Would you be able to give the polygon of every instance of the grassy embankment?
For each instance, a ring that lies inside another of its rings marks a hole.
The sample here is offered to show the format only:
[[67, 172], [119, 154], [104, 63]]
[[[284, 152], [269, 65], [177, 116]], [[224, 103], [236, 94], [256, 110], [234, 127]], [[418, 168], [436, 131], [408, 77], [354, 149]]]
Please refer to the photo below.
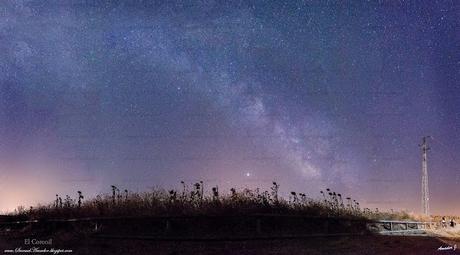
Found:
[[312, 199], [303, 193], [291, 192], [288, 199], [278, 196], [280, 186], [274, 181], [269, 191], [265, 191], [245, 189], [240, 191], [232, 189], [226, 194], [222, 194], [217, 187], [212, 187], [209, 194], [205, 194], [203, 182], [198, 182], [189, 187], [182, 181], [182, 190], [170, 190], [156, 189], [149, 192], [134, 193], [112, 186], [111, 193], [101, 195], [87, 200], [80, 191], [76, 192], [76, 199], [68, 195], [64, 198], [58, 195], [49, 205], [40, 205], [26, 209], [19, 207], [13, 214], [31, 219], [44, 218], [57, 218], [131, 216], [189, 216], [200, 215], [223, 216], [261, 214], [292, 215], [357, 219], [376, 219], [423, 220], [422, 217], [402, 212], [381, 212], [376, 209], [361, 208], [359, 202], [329, 189], [320, 192], [321, 199]]

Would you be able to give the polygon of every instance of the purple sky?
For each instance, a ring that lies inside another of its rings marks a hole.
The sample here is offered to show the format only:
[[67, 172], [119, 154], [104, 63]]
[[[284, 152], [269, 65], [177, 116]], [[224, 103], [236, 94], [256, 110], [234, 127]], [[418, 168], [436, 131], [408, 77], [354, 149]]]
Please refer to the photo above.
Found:
[[299, 191], [316, 199], [321, 189], [330, 188], [359, 200], [363, 206], [420, 212], [421, 157], [418, 145], [423, 135], [431, 135], [429, 161], [431, 212], [439, 214], [460, 213], [460, 204], [456, 203], [460, 193], [460, 157], [460, 78], [459, 35], [460, 5], [458, 1], [400, 1], [285, 1], [187, 1], [172, 3], [133, 1], [124, 4], [120, 1], [25, 1], [1, 1], [0, 7], [0, 210], [10, 210], [21, 204], [26, 206], [53, 201], [55, 193], [75, 195], [77, 190], [83, 190], [86, 197], [108, 191], [112, 184], [135, 191], [145, 191], [152, 187], [178, 187], [181, 180], [191, 183], [203, 179], [207, 186], [218, 185], [222, 189], [252, 187], [268, 188], [272, 181], [280, 183], [282, 192]]

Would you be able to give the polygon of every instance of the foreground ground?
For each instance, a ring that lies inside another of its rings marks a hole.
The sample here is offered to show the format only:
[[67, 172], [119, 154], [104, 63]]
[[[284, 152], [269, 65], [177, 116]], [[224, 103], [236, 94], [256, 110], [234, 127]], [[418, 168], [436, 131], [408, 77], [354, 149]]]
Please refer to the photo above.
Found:
[[[0, 243], [1, 251], [8, 249], [37, 247], [41, 249], [49, 248], [73, 250], [71, 254], [157, 254], [161, 255], [186, 254], [236, 254], [240, 255], [261, 254], [285, 255], [296, 254], [339, 254], [343, 255], [352, 254], [418, 254], [460, 254], [460, 250], [452, 251], [436, 251], [441, 246], [453, 245], [457, 243], [460, 247], [460, 239], [451, 238], [403, 236], [365, 236], [343, 237], [314, 238], [290, 240], [266, 240], [238, 241], [190, 242], [138, 240], [82, 238], [77, 238], [64, 233], [60, 233], [52, 236], [36, 237], [2, 236]], [[40, 240], [47, 240], [52, 237], [52, 245], [24, 245], [24, 239], [35, 239]]]
[[[115, 219], [104, 221], [100, 218], [97, 225], [90, 221], [66, 221], [62, 222], [50, 221], [13, 225], [4, 225], [0, 230], [0, 252], [20, 254], [59, 254], [48, 250], [57, 249], [60, 254], [150, 254], [169, 255], [190, 254], [257, 255], [326, 254], [336, 255], [367, 254], [371, 255], [386, 254], [460, 254], [460, 250], [438, 251], [439, 247], [455, 246], [460, 247], [460, 227], [436, 229], [417, 233], [424, 236], [388, 236], [373, 234], [368, 231], [363, 231], [362, 222], [333, 219], [317, 221], [315, 219], [299, 220], [304, 218], [282, 217], [274, 218], [258, 216], [259, 223], [250, 217], [238, 218], [192, 218], [180, 219], [167, 218], [168, 220], [152, 218]], [[326, 221], [329, 232], [321, 228], [312, 228], [316, 225], [320, 225]], [[304, 238], [290, 239], [267, 239], [275, 237], [300, 237], [302, 233]], [[198, 238], [215, 238], [213, 240], [204, 241]], [[259, 240], [246, 240], [242, 238], [259, 238]], [[178, 241], [177, 238], [184, 238], [189, 241]], [[342, 236], [329, 236], [339, 232]], [[35, 253], [28, 250], [36, 246]], [[238, 228], [238, 221], [245, 223]], [[158, 238], [170, 238], [160, 242]]]

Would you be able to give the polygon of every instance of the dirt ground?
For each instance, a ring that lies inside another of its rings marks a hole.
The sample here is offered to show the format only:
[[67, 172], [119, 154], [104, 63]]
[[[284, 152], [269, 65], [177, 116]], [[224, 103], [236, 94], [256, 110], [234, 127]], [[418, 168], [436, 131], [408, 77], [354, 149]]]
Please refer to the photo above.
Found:
[[79, 239], [63, 234], [44, 238], [32, 237], [15, 237], [1, 236], [0, 243], [1, 253], [8, 249], [14, 249], [20, 247], [26, 249], [34, 246], [24, 244], [24, 239], [53, 239], [52, 245], [34, 245], [42, 250], [46, 248], [65, 249], [72, 250], [72, 253], [59, 253], [63, 254], [157, 254], [161, 255], [198, 254], [206, 255], [211, 254], [217, 254], [228, 255], [232, 254], [245, 255], [254, 255], [258, 254], [277, 255], [307, 254], [311, 255], [322, 254], [340, 255], [357, 254], [363, 255], [390, 254], [419, 255], [430, 254], [460, 254], [460, 250], [452, 251], [438, 251], [438, 247], [456, 244], [460, 247], [460, 239], [428, 237], [378, 236], [312, 238], [291, 240], [226, 241], [201, 242], [136, 240], [102, 239], [89, 238]]

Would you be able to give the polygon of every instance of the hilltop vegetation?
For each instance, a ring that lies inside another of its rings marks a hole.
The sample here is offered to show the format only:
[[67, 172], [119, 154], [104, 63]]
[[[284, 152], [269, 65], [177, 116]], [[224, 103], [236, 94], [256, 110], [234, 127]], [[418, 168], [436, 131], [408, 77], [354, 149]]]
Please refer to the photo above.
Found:
[[329, 189], [325, 191], [320, 191], [321, 199], [312, 199], [303, 193], [291, 192], [287, 199], [279, 196], [279, 185], [274, 181], [269, 191], [265, 191], [246, 189], [239, 191], [233, 188], [227, 194], [222, 194], [217, 186], [211, 188], [209, 195], [205, 193], [203, 182], [197, 182], [190, 188], [182, 181], [182, 191], [174, 190], [154, 189], [150, 192], [134, 193], [127, 190], [121, 191], [117, 186], [111, 186], [111, 193], [96, 196], [95, 198], [85, 199], [81, 191], [76, 192], [76, 198], [71, 198], [68, 194], [64, 199], [57, 194], [53, 202], [47, 205], [40, 205], [26, 209], [20, 206], [13, 214], [26, 217], [30, 219], [47, 218], [98, 217], [137, 216], [182, 216], [205, 215], [225, 216], [259, 214], [298, 215], [317, 217], [328, 217], [374, 219], [413, 219], [415, 217], [404, 212], [381, 212], [377, 209], [373, 210], [366, 208], [361, 208], [359, 202]]

